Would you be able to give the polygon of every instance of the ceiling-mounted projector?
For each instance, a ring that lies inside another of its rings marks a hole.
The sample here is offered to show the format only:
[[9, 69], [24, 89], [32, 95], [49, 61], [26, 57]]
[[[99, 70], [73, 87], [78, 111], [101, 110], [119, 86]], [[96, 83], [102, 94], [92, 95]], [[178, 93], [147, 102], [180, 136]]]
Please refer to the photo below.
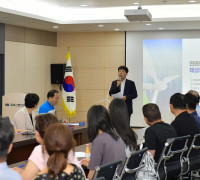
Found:
[[146, 9], [139, 9], [141, 8], [137, 9], [124, 10], [124, 16], [130, 21], [150, 21], [152, 20], [152, 16], [148, 10]]

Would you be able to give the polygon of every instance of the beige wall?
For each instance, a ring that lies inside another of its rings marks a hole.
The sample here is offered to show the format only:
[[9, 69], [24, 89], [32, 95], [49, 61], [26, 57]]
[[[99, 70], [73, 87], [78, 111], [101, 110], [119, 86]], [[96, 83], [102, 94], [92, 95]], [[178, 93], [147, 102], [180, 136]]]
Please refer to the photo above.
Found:
[[[46, 95], [48, 91], [52, 88], [50, 80], [50, 64], [55, 63], [56, 59], [56, 33], [52, 34], [51, 32], [41, 31], [15, 26], [6, 25], [6, 31], [5, 54], [5, 93], [18, 92], [26, 93], [31, 91], [37, 93], [40, 97], [40, 103], [39, 105], [46, 101]], [[45, 32], [48, 34], [45, 36]], [[50, 37], [46, 39], [47, 36]]]
[[31, 44], [15, 42], [6, 41], [5, 46], [5, 93], [18, 92], [22, 92], [26, 93], [30, 91], [38, 94], [41, 100], [40, 103], [44, 102], [46, 99], [46, 95], [48, 91], [52, 88], [50, 82], [50, 64], [55, 63], [56, 47], [47, 46]]
[[[76, 91], [77, 101], [77, 116], [80, 121], [86, 121], [86, 115], [89, 108], [98, 101], [102, 100], [106, 98], [112, 81], [117, 78], [117, 67], [125, 63], [125, 32], [86, 32], [82, 33], [57, 33], [57, 42], [56, 63], [66, 63], [67, 46], [70, 46], [71, 59], [74, 75]], [[67, 118], [66, 114], [64, 113], [61, 101], [60, 101], [56, 108], [57, 112], [57, 116], [60, 118]], [[70, 121], [77, 121], [74, 118]], [[106, 103], [98, 103], [104, 105]], [[59, 89], [56, 85], [55, 88]], [[111, 100], [110, 96], [108, 100]]]

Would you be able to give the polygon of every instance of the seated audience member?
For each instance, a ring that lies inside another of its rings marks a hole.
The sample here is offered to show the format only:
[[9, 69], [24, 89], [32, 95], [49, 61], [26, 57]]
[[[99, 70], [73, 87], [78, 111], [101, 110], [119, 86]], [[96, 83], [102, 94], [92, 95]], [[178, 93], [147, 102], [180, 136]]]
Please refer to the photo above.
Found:
[[[34, 178], [37, 174], [38, 173], [46, 167], [49, 156], [43, 147], [44, 141], [44, 135], [46, 130], [49, 125], [59, 123], [57, 117], [54, 115], [50, 113], [46, 113], [48, 114], [43, 114], [36, 116], [36, 128], [35, 132], [36, 134], [36, 138], [37, 142], [41, 145], [36, 146], [30, 156], [28, 160], [28, 162], [24, 170], [24, 171], [21, 172], [21, 169], [17, 168], [13, 168], [17, 171], [20, 172], [20, 173], [24, 180], [29, 180]], [[81, 169], [81, 166], [76, 157], [73, 150], [70, 150], [68, 154], [68, 163], [71, 163], [76, 165], [80, 167]]]
[[69, 152], [73, 150], [75, 142], [73, 136], [72, 132], [69, 127], [61, 124], [56, 123], [58, 124], [53, 124], [48, 127], [45, 133], [44, 139], [44, 143], [45, 149], [47, 152], [49, 156], [47, 163], [47, 167], [39, 173], [39, 175], [34, 179], [37, 180], [47, 180], [51, 179], [68, 180], [84, 180], [85, 178], [83, 173], [81, 169], [74, 164], [72, 164], [67, 160]]
[[47, 101], [43, 104], [40, 106], [39, 110], [39, 114], [50, 113], [54, 114], [55, 116], [55, 105], [58, 103], [59, 99], [59, 92], [56, 90], [50, 90], [47, 95]]
[[126, 155], [128, 155], [133, 152], [137, 150], [137, 136], [133, 130], [131, 128], [129, 122], [129, 116], [126, 103], [123, 100], [119, 99], [113, 99], [109, 106], [109, 112], [112, 125], [115, 129], [117, 133], [122, 139], [124, 142], [126, 147], [125, 152], [126, 150]]
[[120, 160], [122, 160], [122, 164], [120, 167], [119, 172], [121, 172], [123, 164], [124, 164], [126, 157], [125, 151], [125, 147], [124, 143], [120, 137], [116, 135], [115, 131], [113, 129], [108, 112], [106, 108], [100, 105], [93, 105], [89, 110], [87, 115], [88, 131], [89, 140], [92, 142], [91, 156], [89, 161], [85, 159], [81, 161], [83, 165], [87, 166], [90, 171], [89, 170], [88, 179], [92, 179], [94, 172], [96, 166], [104, 165], [110, 163]]
[[[50, 90], [47, 95], [47, 101], [43, 104], [40, 106], [39, 110], [39, 114], [51, 113], [55, 115], [55, 104], [56, 106], [59, 100], [59, 92], [56, 90]], [[64, 119], [60, 120], [61, 123], [68, 123], [68, 121]]]
[[178, 137], [183, 136], [189, 135], [192, 137], [196, 134], [200, 133], [199, 132], [199, 130], [197, 124], [195, 120], [186, 110], [186, 104], [184, 99], [184, 95], [183, 95], [180, 93], [175, 93], [175, 94], [171, 96], [170, 101], [170, 109], [172, 113], [173, 114], [175, 115], [175, 119], [171, 124], [174, 128], [176, 131]]
[[189, 93], [187, 93], [187, 95], [186, 93], [184, 97], [185, 99], [187, 112], [196, 120], [199, 130], [200, 130], [200, 118], [197, 113], [196, 110], [196, 108], [197, 98], [193, 95]]
[[25, 97], [25, 106], [23, 107], [15, 113], [13, 120], [14, 126], [18, 129], [25, 131], [34, 131], [35, 127], [35, 113], [34, 111], [37, 107], [39, 100], [39, 96], [37, 94], [33, 93], [28, 93]]
[[145, 146], [148, 147], [148, 151], [151, 153], [155, 160], [155, 162], [158, 162], [159, 159], [164, 147], [164, 145], [168, 138], [173, 138], [177, 136], [176, 133], [176, 132], [172, 126], [168, 124], [163, 122], [161, 118], [161, 114], [159, 108], [156, 104], [150, 103], [145, 105], [144, 105], [142, 110], [143, 112], [145, 122], [150, 126], [150, 127], [146, 129], [145, 134]]
[[193, 95], [197, 98], [196, 107], [196, 111], [199, 117], [200, 117], [200, 112], [199, 99], [200, 99], [199, 94], [198, 92], [194, 90], [191, 90], [187, 92]]
[[0, 118], [0, 179], [3, 180], [22, 180], [21, 176], [19, 174], [8, 167], [6, 162], [7, 156], [7, 154], [11, 152], [12, 148], [12, 144], [11, 144], [14, 137], [14, 129], [11, 123], [8, 121], [1, 119], [1, 116]]
[[[185, 96], [180, 93], [176, 93], [170, 97], [170, 108], [171, 112], [175, 115], [175, 119], [171, 124], [174, 128], [176, 131], [178, 137], [183, 136], [190, 135], [191, 137], [188, 142], [188, 147], [190, 147], [192, 140], [195, 134], [199, 134], [199, 129], [195, 119], [186, 111], [186, 105], [184, 97]], [[194, 152], [191, 152], [191, 156], [194, 156], [199, 154], [194, 151]]]

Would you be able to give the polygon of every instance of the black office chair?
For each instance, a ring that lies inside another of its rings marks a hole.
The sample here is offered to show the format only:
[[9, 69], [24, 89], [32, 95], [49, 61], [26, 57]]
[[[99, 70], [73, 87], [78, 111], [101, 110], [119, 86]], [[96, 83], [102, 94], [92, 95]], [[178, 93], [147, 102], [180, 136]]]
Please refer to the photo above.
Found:
[[[191, 145], [188, 151], [186, 160], [184, 161], [188, 162], [187, 174], [188, 172], [190, 176], [190, 180], [191, 179], [193, 178], [193, 174], [192, 172], [196, 170], [200, 169], [200, 134], [196, 134], [193, 138]], [[200, 178], [199, 176], [198, 178]], [[194, 177], [195, 179], [195, 176]]]
[[104, 178], [104, 180], [114, 180], [117, 176], [117, 172], [119, 165], [123, 162], [121, 161], [122, 160], [118, 161], [104, 165], [100, 166], [98, 166], [95, 168], [95, 172], [93, 178], [93, 180], [96, 180], [98, 178]]
[[10, 120], [8, 116], [2, 117], [0, 115], [0, 120], [4, 120], [10, 122]]
[[156, 166], [156, 169], [158, 177], [159, 180], [165, 180], [169, 177], [170, 178], [178, 177], [185, 173], [186, 173], [187, 169], [184, 169], [183, 164], [183, 155], [188, 149], [187, 144], [190, 137], [189, 135], [187, 136], [185, 136], [173, 138], [168, 139], [166, 143], [165, 144], [163, 151], [159, 160]]
[[131, 153], [133, 154], [128, 155], [122, 171], [120, 177], [121, 180], [134, 180], [136, 179], [136, 175], [137, 171], [144, 167], [146, 165], [141, 162], [144, 154], [149, 149], [147, 148], [142, 148], [144, 149]]

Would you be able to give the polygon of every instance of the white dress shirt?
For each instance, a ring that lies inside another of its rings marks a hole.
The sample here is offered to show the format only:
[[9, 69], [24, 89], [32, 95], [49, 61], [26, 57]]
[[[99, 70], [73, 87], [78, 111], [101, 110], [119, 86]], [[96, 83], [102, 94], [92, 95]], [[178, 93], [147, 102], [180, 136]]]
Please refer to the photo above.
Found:
[[122, 82], [121, 80], [121, 89], [122, 97], [124, 95], [124, 91], [126, 80], [125, 78]]
[[17, 129], [21, 129], [25, 131], [34, 131], [35, 123], [35, 113], [36, 112], [32, 111], [32, 115], [33, 125], [30, 117], [30, 116], [25, 106], [23, 107], [15, 113], [13, 120], [14, 125], [16, 128]]

